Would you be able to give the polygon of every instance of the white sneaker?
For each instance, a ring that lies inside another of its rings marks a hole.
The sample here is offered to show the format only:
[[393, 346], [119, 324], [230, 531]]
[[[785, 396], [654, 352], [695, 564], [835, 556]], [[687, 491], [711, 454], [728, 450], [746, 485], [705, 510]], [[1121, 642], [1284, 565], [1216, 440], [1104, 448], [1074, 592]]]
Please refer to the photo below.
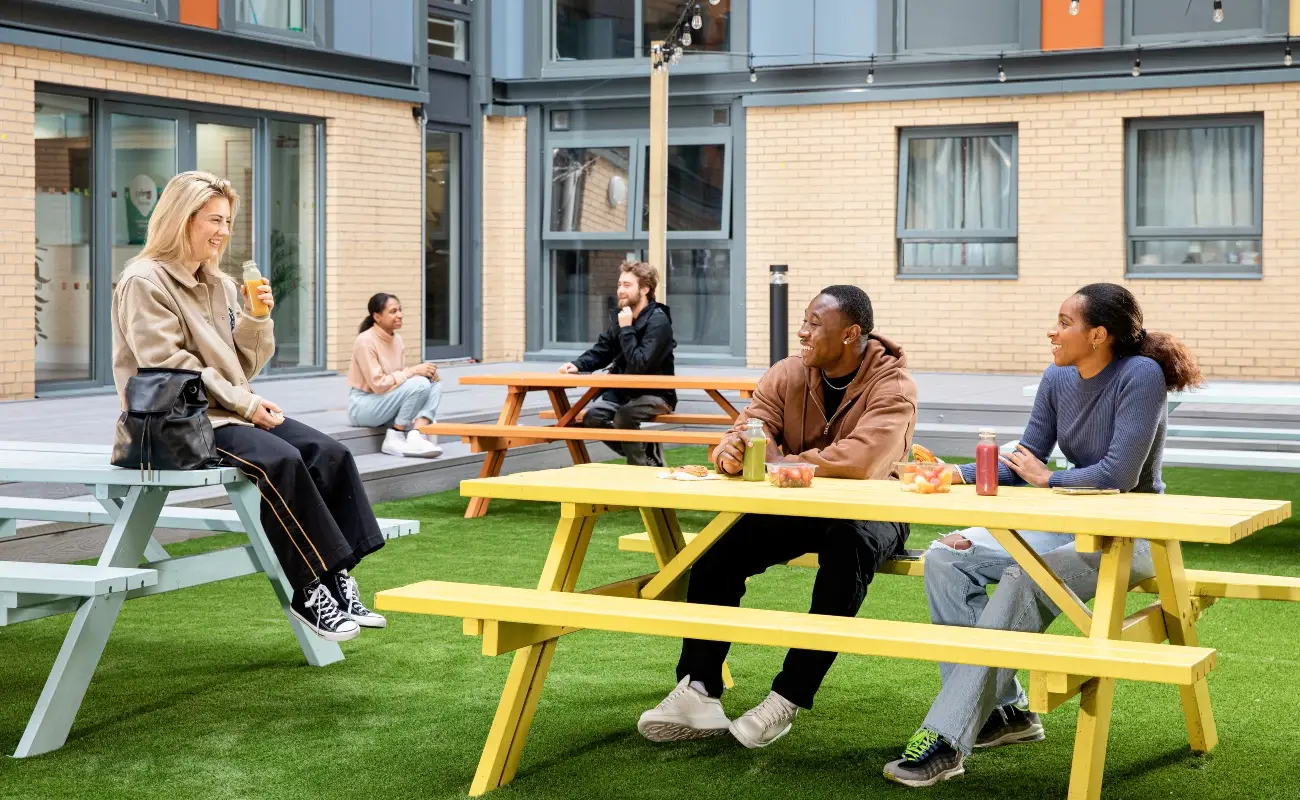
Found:
[[770, 692], [765, 700], [733, 722], [729, 728], [732, 735], [747, 748], [759, 748], [769, 745], [789, 732], [798, 710], [797, 706], [775, 692]]
[[411, 454], [407, 445], [408, 437], [406, 433], [390, 428], [386, 431], [384, 440], [381, 448], [381, 452], [388, 455], [403, 457]]
[[720, 701], [690, 687], [690, 679], [687, 675], [658, 706], [643, 713], [639, 719], [637, 729], [646, 739], [656, 742], [686, 741], [721, 735], [727, 731], [731, 721], [726, 717]]
[[410, 430], [406, 438], [406, 446], [411, 456], [433, 458], [442, 455], [442, 449], [431, 439], [417, 430]]

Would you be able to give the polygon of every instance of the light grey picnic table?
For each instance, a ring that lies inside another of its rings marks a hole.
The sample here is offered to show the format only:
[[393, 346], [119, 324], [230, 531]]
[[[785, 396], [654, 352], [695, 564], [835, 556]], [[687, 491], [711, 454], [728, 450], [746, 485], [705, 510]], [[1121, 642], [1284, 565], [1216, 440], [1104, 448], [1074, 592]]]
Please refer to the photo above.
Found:
[[[85, 567], [1, 562], [0, 575], [0, 626], [71, 612], [76, 615], [14, 756], [31, 756], [57, 749], [65, 742], [124, 600], [262, 572], [270, 581], [308, 663], [320, 667], [343, 659], [339, 644], [320, 639], [288, 612], [293, 591], [260, 524], [260, 493], [236, 468], [144, 472], [110, 466], [108, 447], [0, 442], [0, 482], [83, 484], [99, 504], [0, 496], [0, 536], [14, 535], [17, 520], [79, 521], [112, 525], [95, 571]], [[161, 520], [164, 526], [248, 533], [249, 544], [191, 556], [173, 557], [152, 537]], [[205, 486], [224, 486], [235, 514], [214, 509], [163, 508], [170, 491]], [[418, 522], [383, 520], [386, 537], [418, 532]]]

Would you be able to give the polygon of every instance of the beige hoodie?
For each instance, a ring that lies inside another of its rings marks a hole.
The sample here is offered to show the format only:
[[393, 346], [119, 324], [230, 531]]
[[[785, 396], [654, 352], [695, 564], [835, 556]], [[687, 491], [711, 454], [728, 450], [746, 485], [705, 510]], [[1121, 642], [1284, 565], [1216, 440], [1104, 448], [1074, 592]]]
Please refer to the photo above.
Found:
[[828, 420], [824, 411], [824, 393], [821, 371], [805, 366], [800, 356], [792, 356], [773, 365], [759, 380], [750, 405], [738, 418], [732, 430], [743, 431], [749, 418], [760, 419], [784, 455], [797, 455], [802, 461], [818, 465], [818, 476], [863, 479], [887, 479], [893, 471], [893, 462], [906, 460], [916, 423], [917, 388], [908, 371], [901, 347], [874, 333], [868, 339], [863, 362], [836, 411]]
[[132, 262], [123, 273], [113, 293], [111, 312], [114, 380], [124, 411], [126, 382], [141, 368], [158, 367], [199, 371], [209, 396], [209, 416], [214, 427], [226, 424], [248, 425], [262, 399], [251, 391], [250, 382], [271, 358], [275, 349], [273, 321], [269, 318], [258, 319], [245, 314], [235, 281], [213, 268], [203, 267], [197, 273], [180, 266], [145, 259]]

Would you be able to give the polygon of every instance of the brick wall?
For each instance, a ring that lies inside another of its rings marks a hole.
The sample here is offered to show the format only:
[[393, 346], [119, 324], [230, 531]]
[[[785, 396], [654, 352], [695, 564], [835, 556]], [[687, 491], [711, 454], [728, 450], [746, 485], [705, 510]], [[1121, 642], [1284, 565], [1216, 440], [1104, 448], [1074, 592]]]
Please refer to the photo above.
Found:
[[[1300, 316], [1300, 216], [1294, 200], [1300, 181], [1300, 85], [1275, 85], [1026, 97], [750, 109], [747, 114], [747, 264], [748, 362], [755, 367], [767, 363], [768, 264], [789, 263], [792, 325], [797, 325], [806, 303], [823, 284], [857, 282], [872, 295], [879, 330], [903, 343], [916, 370], [1038, 372], [1049, 360], [1045, 336], [1061, 301], [1083, 283], [1104, 280], [1126, 284], [1142, 301], [1148, 329], [1169, 331], [1187, 340], [1213, 378], [1300, 379]], [[1262, 112], [1264, 117], [1263, 280], [1125, 280], [1124, 156], [1125, 122], [1127, 118]], [[1019, 279], [1003, 281], [896, 279], [895, 246], [899, 129], [906, 126], [1017, 123], [1019, 134]]]
[[483, 126], [482, 255], [483, 300], [481, 309], [483, 356], [484, 361], [509, 361], [522, 359], [526, 340], [525, 277], [526, 171], [526, 119], [521, 117], [485, 117]]
[[327, 366], [346, 370], [357, 322], [364, 316], [366, 299], [377, 290], [394, 292], [402, 297], [408, 321], [407, 354], [411, 360], [420, 355], [421, 281], [422, 260], [421, 226], [422, 135], [408, 104], [65, 54], [0, 44], [0, 400], [31, 397], [34, 390], [32, 292], [35, 225], [36, 166], [34, 93], [36, 83], [120, 92], [162, 99], [170, 99], [322, 117], [326, 120], [326, 260]]

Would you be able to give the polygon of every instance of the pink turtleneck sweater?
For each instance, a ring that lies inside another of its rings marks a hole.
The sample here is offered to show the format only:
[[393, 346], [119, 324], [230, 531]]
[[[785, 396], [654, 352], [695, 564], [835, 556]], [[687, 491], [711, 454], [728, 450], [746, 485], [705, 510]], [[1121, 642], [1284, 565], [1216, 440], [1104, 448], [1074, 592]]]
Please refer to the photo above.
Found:
[[404, 347], [400, 335], [387, 333], [377, 325], [358, 335], [354, 344], [348, 379], [349, 385], [353, 388], [373, 394], [384, 394], [399, 386], [411, 376], [404, 367]]

